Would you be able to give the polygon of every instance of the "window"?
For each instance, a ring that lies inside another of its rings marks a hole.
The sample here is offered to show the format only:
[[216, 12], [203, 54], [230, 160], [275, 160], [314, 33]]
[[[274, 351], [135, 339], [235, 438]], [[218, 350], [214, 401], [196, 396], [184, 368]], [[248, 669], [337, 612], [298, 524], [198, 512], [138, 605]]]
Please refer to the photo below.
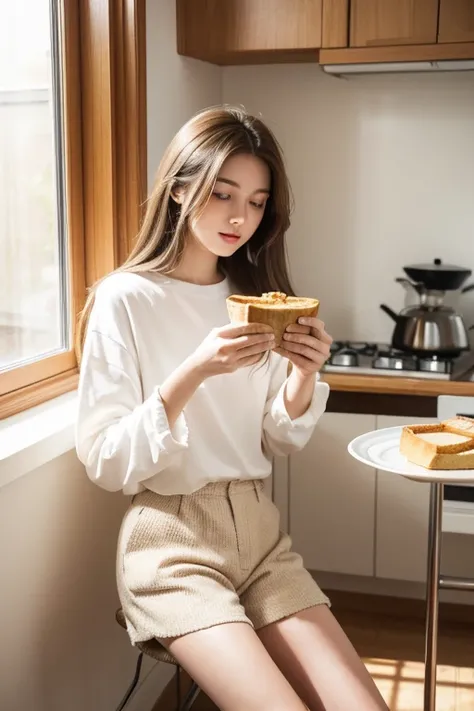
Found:
[[[82, 281], [85, 290], [83, 269], [78, 265], [72, 268], [71, 257], [77, 242], [83, 239], [81, 227], [67, 206], [75, 197], [74, 190], [67, 180], [67, 171], [74, 175], [76, 184], [81, 185], [81, 161], [69, 166], [69, 157], [79, 154], [80, 132], [73, 136], [67, 113], [67, 83], [71, 74], [77, 73], [78, 56], [73, 42], [64, 42], [68, 27], [62, 3], [52, 0], [0, 0], [0, 242], [2, 257], [0, 261], [0, 397], [9, 403], [6, 414], [11, 411], [14, 394], [17, 402], [13, 409], [22, 409], [20, 390], [29, 397], [22, 404], [29, 405], [38, 383], [66, 374], [75, 375], [76, 363], [72, 346], [75, 309], [81, 308], [73, 296], [73, 284]], [[69, 41], [74, 38], [69, 29]]]
[[0, 265], [0, 370], [9, 370], [70, 350], [71, 345], [68, 272], [67, 265], [68, 240], [65, 204], [63, 96], [60, 50], [61, 43], [57, 7], [48, 0], [16, 0], [15, 3], [3, 2], [0, 45], [0, 216], [0, 240], [3, 256]]
[[[144, 0], [0, 0], [0, 419], [73, 388], [77, 382], [77, 364], [73, 347], [76, 318], [84, 303], [86, 288], [124, 259], [138, 226], [146, 181], [146, 165], [144, 79]], [[127, 122], [113, 121], [125, 112]]]

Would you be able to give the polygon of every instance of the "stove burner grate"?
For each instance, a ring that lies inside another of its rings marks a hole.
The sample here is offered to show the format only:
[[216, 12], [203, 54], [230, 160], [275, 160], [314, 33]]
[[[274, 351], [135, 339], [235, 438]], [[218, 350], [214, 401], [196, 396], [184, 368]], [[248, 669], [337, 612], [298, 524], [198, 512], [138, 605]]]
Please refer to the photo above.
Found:
[[352, 368], [367, 367], [376, 370], [412, 371], [437, 374], [452, 374], [454, 359], [442, 358], [435, 355], [431, 356], [418, 356], [397, 350], [386, 345], [380, 345], [370, 342], [341, 341], [333, 341], [331, 348], [331, 354], [327, 365]]

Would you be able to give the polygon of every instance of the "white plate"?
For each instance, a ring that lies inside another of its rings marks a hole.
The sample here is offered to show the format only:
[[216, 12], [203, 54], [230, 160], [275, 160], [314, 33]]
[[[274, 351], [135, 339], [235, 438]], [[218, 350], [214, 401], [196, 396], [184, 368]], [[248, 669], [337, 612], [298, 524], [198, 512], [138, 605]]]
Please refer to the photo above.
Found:
[[468, 470], [430, 470], [409, 462], [400, 452], [399, 449], [402, 426], [398, 426], [372, 431], [364, 434], [351, 441], [348, 446], [349, 453], [359, 461], [376, 469], [402, 475], [408, 478], [419, 481], [431, 481], [451, 483], [474, 483], [474, 469]]

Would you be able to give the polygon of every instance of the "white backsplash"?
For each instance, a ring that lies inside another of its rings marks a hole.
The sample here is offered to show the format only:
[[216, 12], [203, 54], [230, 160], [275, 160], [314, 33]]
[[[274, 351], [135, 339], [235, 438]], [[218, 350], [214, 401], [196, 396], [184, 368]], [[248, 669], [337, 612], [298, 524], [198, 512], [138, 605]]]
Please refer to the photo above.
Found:
[[[343, 79], [327, 76], [315, 65], [276, 65], [257, 67], [228, 67], [223, 69], [223, 101], [243, 105], [250, 111], [260, 113], [274, 130], [285, 153], [296, 204], [289, 236], [289, 253], [293, 279], [298, 292], [321, 298], [321, 315], [334, 337], [388, 341], [394, 324], [378, 307], [383, 301], [397, 311], [404, 307], [405, 289], [394, 282], [395, 277], [403, 276], [402, 265], [431, 261], [435, 258], [474, 269], [474, 73], [422, 75], [377, 75]], [[465, 295], [458, 304], [468, 324], [474, 324], [474, 291]]]

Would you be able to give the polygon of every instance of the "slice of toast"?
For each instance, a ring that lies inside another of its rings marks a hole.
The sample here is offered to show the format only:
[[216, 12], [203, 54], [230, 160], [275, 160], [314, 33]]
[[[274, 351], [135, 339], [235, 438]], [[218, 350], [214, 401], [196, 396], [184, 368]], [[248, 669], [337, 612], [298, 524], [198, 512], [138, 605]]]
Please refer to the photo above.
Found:
[[268, 292], [259, 297], [238, 295], [230, 295], [226, 300], [229, 317], [232, 323], [238, 324], [261, 323], [271, 326], [275, 334], [275, 346], [279, 347], [283, 335], [288, 325], [295, 323], [301, 316], [317, 316], [319, 308], [319, 300], [310, 298], [288, 296], [281, 292]]
[[474, 419], [463, 417], [455, 417], [435, 424], [425, 425], [411, 425], [403, 428], [400, 443], [400, 452], [411, 462], [429, 469], [447, 470], [466, 469], [474, 469]]

